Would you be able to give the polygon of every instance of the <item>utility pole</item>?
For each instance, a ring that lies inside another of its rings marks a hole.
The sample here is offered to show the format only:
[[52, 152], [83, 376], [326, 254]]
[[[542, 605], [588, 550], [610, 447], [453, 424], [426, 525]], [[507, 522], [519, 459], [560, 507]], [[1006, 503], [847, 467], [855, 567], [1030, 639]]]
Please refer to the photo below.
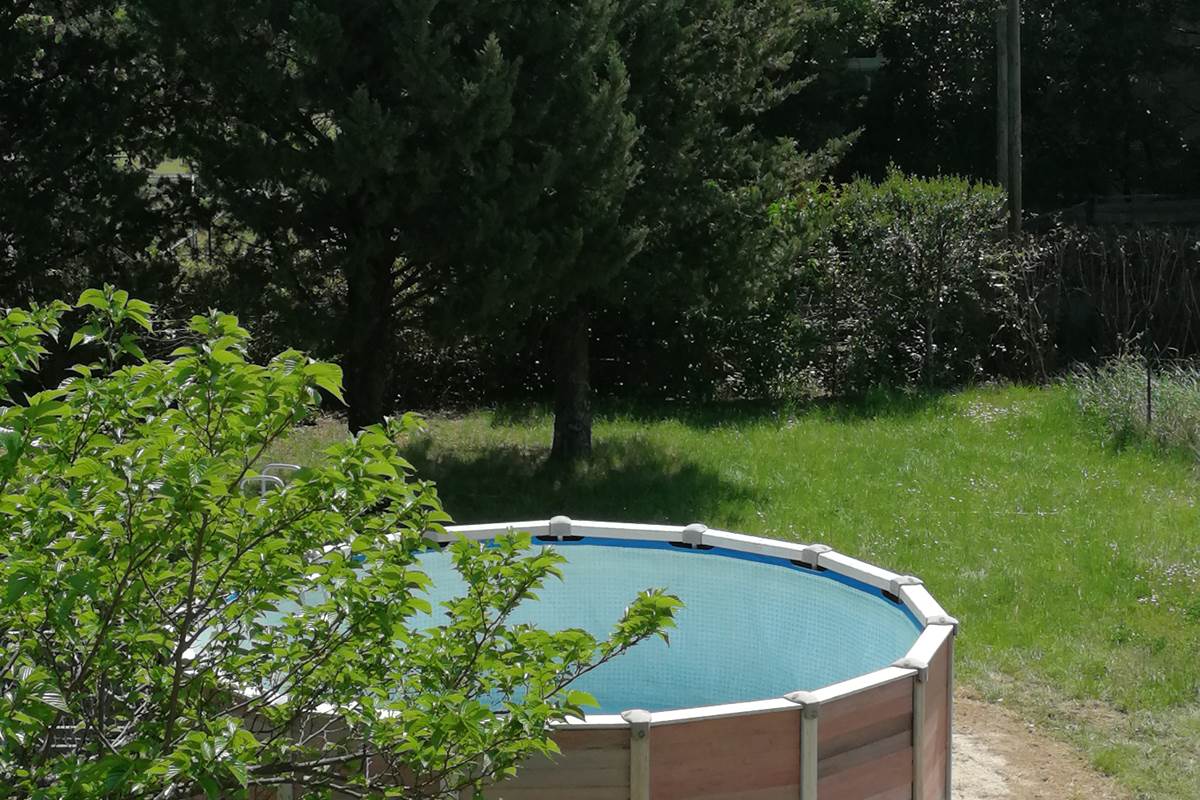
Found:
[[1005, 104], [1007, 121], [1008, 180], [1007, 184], [1010, 218], [1010, 234], [1018, 237], [1022, 230], [1023, 196], [1023, 180], [1021, 61], [1021, 0], [1008, 0], [1006, 29], [1004, 37], [1007, 67], [1007, 100]]
[[1009, 59], [1008, 40], [1008, 20], [1006, 7], [996, 7], [996, 85], [997, 89], [996, 102], [997, 182], [1007, 190], [1010, 182], [1009, 165], [1009, 122], [1008, 105], [1009, 101], [1008, 64]]

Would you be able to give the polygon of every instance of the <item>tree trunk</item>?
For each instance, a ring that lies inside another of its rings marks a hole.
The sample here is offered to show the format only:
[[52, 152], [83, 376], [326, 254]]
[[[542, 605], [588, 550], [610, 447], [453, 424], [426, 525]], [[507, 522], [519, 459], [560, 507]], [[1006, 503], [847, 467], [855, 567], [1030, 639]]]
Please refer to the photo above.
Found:
[[566, 462], [575, 462], [590, 457], [592, 450], [592, 420], [590, 404], [589, 366], [589, 342], [590, 336], [588, 315], [582, 304], [576, 303], [569, 307], [552, 325], [552, 347], [554, 354], [555, 411], [553, 442], [551, 458]]
[[345, 391], [348, 407], [348, 423], [351, 430], [356, 431], [381, 421], [389, 409], [388, 388], [390, 384], [392, 307], [392, 258], [377, 256], [361, 260], [346, 269], [347, 297], [346, 317], [343, 323], [343, 360]]

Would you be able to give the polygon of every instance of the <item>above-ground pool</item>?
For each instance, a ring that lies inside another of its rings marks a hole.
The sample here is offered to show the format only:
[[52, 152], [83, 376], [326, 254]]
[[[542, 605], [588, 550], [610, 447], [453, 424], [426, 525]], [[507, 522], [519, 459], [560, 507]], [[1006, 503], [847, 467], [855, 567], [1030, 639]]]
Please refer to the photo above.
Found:
[[[597, 712], [555, 727], [560, 756], [528, 762], [515, 778], [488, 791], [489, 797], [510, 799], [657, 800], [688, 798], [839, 800], [926, 800], [949, 797], [953, 638], [957, 626], [915, 577], [897, 575], [818, 545], [798, 545], [707, 529], [575, 521], [560, 516], [551, 520], [452, 527], [442, 541], [461, 536], [484, 541], [513, 530], [529, 532], [567, 557], [563, 582], [551, 582], [513, 618], [548, 629], [581, 628], [604, 637], [638, 591], [660, 586], [684, 601], [669, 643], [649, 640], [573, 684], [598, 699]], [[433, 601], [462, 595], [463, 584], [445, 553], [434, 551], [421, 559], [433, 582]]]

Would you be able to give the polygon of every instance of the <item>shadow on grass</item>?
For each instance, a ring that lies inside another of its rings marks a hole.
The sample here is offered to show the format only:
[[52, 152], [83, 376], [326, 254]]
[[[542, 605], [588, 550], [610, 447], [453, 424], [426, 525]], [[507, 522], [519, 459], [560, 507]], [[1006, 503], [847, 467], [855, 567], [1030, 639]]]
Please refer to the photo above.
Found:
[[[948, 409], [948, 391], [915, 391], [911, 392], [876, 390], [854, 399], [821, 399], [799, 402], [754, 400], [695, 402], [664, 400], [604, 399], [596, 402], [595, 415], [597, 420], [622, 420], [646, 424], [674, 422], [699, 431], [731, 426], [766, 424], [785, 424], [798, 418], [814, 416], [833, 423], [850, 424], [880, 419], [900, 419], [917, 417]], [[526, 426], [549, 420], [549, 412], [545, 406], [528, 403], [505, 403], [492, 410], [493, 425], [497, 427]]]
[[548, 460], [547, 450], [497, 445], [482, 448], [445, 450], [426, 438], [411, 444], [405, 452], [422, 477], [435, 480], [445, 507], [458, 523], [543, 519], [562, 513], [576, 518], [666, 524], [683, 524], [737, 517], [759, 500], [753, 491], [706, 468], [683, 462], [641, 440], [627, 437], [598, 441], [591, 462], [569, 470]]
[[809, 408], [823, 419], [833, 422], [848, 424], [881, 419], [900, 420], [930, 415], [952, 409], [948, 399], [951, 393], [947, 391], [924, 390], [916, 391], [873, 390], [854, 400], [819, 402]]

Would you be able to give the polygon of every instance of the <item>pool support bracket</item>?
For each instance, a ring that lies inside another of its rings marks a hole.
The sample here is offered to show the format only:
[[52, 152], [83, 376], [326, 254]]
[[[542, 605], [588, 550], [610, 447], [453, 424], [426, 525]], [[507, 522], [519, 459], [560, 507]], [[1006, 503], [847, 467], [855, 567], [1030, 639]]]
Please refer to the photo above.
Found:
[[921, 579], [910, 575], [900, 575], [891, 580], [887, 589], [883, 591], [884, 596], [888, 599], [897, 604], [902, 604], [901, 593], [902, 588], [908, 586], [922, 586], [923, 582]]
[[573, 534], [573, 521], [569, 516], [559, 515], [550, 519], [548, 523], [548, 531], [546, 535], [533, 537], [540, 542], [551, 542], [580, 541], [585, 537]]
[[800, 553], [800, 557], [792, 562], [810, 569], [822, 571], [826, 568], [820, 565], [820, 558], [822, 555], [834, 552], [832, 547], [822, 544], [811, 544], [803, 547]]
[[817, 800], [819, 715], [822, 700], [814, 692], [798, 691], [785, 695], [785, 699], [801, 707], [800, 739], [800, 800]]
[[650, 734], [652, 713], [641, 709], [632, 709], [621, 713], [621, 717], [630, 725], [630, 800], [650, 800]]
[[685, 527], [681, 534], [681, 541], [694, 547], [700, 546], [704, 544], [704, 534], [708, 530], [708, 526], [702, 523], [692, 523]]

